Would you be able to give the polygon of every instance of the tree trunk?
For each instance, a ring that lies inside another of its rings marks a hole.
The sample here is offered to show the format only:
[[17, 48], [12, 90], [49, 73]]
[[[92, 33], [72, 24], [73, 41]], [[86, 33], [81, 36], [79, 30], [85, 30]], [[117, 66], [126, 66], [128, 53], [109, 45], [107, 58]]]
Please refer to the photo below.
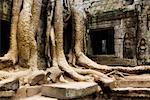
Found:
[[90, 59], [84, 55], [83, 50], [83, 46], [84, 34], [85, 30], [84, 32], [85, 27], [85, 23], [86, 15], [83, 9], [84, 8], [79, 8], [75, 6], [73, 7], [72, 8], [73, 17], [74, 27], [73, 25], [74, 29], [74, 34], [75, 38], [74, 36], [75, 41], [74, 48], [74, 52], [76, 56], [77, 61], [76, 63], [80, 65], [85, 66], [89, 68], [98, 68], [103, 67], [99, 65], [95, 62]]
[[[63, 18], [63, 8], [61, 0], [44, 0], [49, 4], [42, 8], [42, 2], [43, 0], [22, 0], [13, 0], [13, 6], [11, 31], [10, 48], [8, 53], [4, 57], [0, 57], [0, 62], [7, 63], [11, 62], [13, 65], [17, 64], [16, 62], [23, 67], [32, 68], [26, 72], [34, 71], [32, 70], [37, 68], [46, 70], [47, 64], [50, 68], [45, 71], [45, 73], [52, 82], [62, 81], [60, 82], [67, 82], [63, 76], [71, 77], [73, 80], [82, 81], [93, 81], [106, 83], [108, 84], [114, 81], [113, 79], [104, 74], [110, 72], [114, 71], [118, 71], [128, 73], [139, 73], [150, 72], [150, 66], [140, 66], [131, 68], [127, 67], [109, 67], [105, 65], [100, 65], [88, 58], [83, 52], [84, 39], [85, 31], [85, 24], [86, 14], [84, 10], [83, 6], [81, 6], [81, 0], [71, 0], [71, 3], [67, 3], [67, 1], [65, 5], [69, 8], [65, 7], [72, 13], [65, 20], [67, 23], [68, 18], [72, 17], [72, 22], [73, 34], [71, 52], [71, 59], [68, 64], [64, 53], [63, 38], [64, 29], [63, 23], [64, 25]], [[46, 8], [47, 6], [47, 14], [45, 14]], [[41, 6], [43, 11], [45, 11], [41, 13]], [[43, 37], [45, 33], [46, 39]], [[72, 4], [71, 6], [67, 4]], [[41, 19], [39, 18], [41, 14]], [[45, 55], [46, 57], [48, 59], [45, 59]], [[7, 76], [15, 75], [13, 74]], [[36, 40], [37, 37], [37, 42]], [[45, 43], [46, 40], [46, 45]]]
[[88, 78], [90, 77], [85, 77], [81, 75], [80, 75], [73, 70], [67, 62], [64, 54], [63, 45], [63, 17], [62, 8], [63, 10], [61, 3], [61, 1], [60, 0], [56, 0], [55, 10], [54, 15], [54, 28], [56, 43], [56, 53], [57, 57], [58, 65], [62, 70], [66, 72], [72, 77], [76, 80], [81, 80], [79, 81], [84, 80], [90, 79]]
[[37, 32], [37, 30], [39, 22], [40, 15], [42, 2], [41, 0], [24, 0], [23, 7], [23, 8], [20, 13], [20, 16], [18, 26], [18, 35], [17, 33], [18, 38], [18, 42], [19, 58], [19, 64], [24, 67], [29, 67], [36, 68], [37, 66], [37, 47], [35, 39], [35, 35]]

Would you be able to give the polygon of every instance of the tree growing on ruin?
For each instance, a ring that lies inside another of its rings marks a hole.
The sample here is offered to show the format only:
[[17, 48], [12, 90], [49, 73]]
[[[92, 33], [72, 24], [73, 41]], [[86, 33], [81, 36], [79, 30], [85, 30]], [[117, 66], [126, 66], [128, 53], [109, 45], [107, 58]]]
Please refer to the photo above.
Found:
[[[10, 48], [7, 54], [0, 58], [1, 65], [2, 64], [10, 67], [18, 65], [21, 67], [28, 68], [34, 71], [41, 69], [45, 70], [47, 76], [51, 81], [55, 82], [59, 81], [64, 82], [68, 81], [66, 77], [68, 77], [76, 81], [101, 81], [105, 83], [110, 83], [114, 81], [114, 78], [108, 77], [106, 73], [117, 71], [128, 73], [139, 73], [149, 71], [149, 67], [141, 67], [141, 66], [133, 68], [115, 67], [109, 67], [104, 65], [100, 65], [90, 59], [84, 54], [83, 49], [83, 44], [86, 26], [87, 8], [85, 12], [85, 7], [80, 5], [82, 4], [81, 0], [64, 0], [63, 4], [61, 0], [13, 0], [12, 17], [11, 31], [10, 42]], [[72, 29], [72, 43], [70, 51], [67, 59], [64, 53], [63, 40], [64, 29], [67, 28], [66, 22], [71, 21]], [[67, 10], [63, 15], [63, 9]]]

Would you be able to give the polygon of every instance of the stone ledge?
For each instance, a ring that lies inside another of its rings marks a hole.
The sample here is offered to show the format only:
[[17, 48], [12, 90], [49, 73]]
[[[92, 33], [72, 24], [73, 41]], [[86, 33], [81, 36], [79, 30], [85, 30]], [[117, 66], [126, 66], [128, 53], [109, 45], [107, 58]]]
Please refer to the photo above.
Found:
[[118, 81], [114, 83], [116, 85], [113, 85], [117, 88], [124, 88], [128, 87], [139, 88], [149, 88], [150, 86], [150, 81], [138, 81], [134, 80], [136, 81], [132, 80], [133, 81], [129, 80], [122, 80]]
[[60, 99], [69, 99], [78, 98], [92, 94], [98, 91], [98, 87], [97, 83], [91, 82], [71, 82], [69, 83], [60, 83], [45, 85], [42, 87], [42, 95], [45, 96], [52, 97]]
[[143, 98], [147, 97], [145, 98], [150, 98], [150, 88], [135, 88], [129, 87], [127, 88], [114, 88], [112, 91], [112, 95], [116, 96], [127, 97], [139, 97], [140, 98], [141, 97]]
[[128, 87], [139, 88], [150, 88], [150, 75], [148, 74], [144, 74], [142, 75], [137, 75], [129, 76], [125, 76], [124, 79], [120, 80], [117, 81], [113, 83], [115, 85], [112, 85], [116, 88], [124, 88]]
[[0, 100], [2, 96], [3, 97], [7, 97], [5, 98], [10, 97], [11, 97], [15, 95], [15, 92], [13, 91], [0, 91]]

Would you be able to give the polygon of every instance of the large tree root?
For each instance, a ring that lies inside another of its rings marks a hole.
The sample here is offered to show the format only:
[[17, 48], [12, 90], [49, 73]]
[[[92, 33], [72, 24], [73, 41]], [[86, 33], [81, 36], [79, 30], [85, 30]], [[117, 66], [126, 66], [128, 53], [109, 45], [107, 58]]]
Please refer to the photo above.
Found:
[[17, 54], [16, 55], [17, 50], [14, 51], [12, 50], [10, 51], [2, 57], [0, 57], [0, 63], [6, 64], [7, 66], [14, 65], [17, 63], [18, 59]]
[[86, 57], [82, 52], [77, 61], [78, 64], [87, 68], [91, 68], [97, 70], [105, 72], [118, 71], [126, 73], [136, 74], [141, 73], [150, 73], [150, 66], [142, 66], [128, 67], [113, 67], [104, 65], [100, 65], [93, 61], [87, 57]]
[[[93, 81], [97, 82], [102, 88], [104, 92], [105, 91], [106, 88], [106, 92], [109, 90], [109, 86], [113, 81], [114, 83], [115, 79], [108, 77], [107, 73], [112, 72], [118, 71], [128, 73], [135, 73], [150, 72], [150, 66], [139, 66], [131, 68], [132, 67], [109, 67], [104, 65], [100, 65], [88, 58], [83, 52], [83, 46], [84, 30], [85, 26], [84, 23], [85, 15], [83, 9], [80, 9], [72, 7], [72, 12], [74, 32], [74, 37], [75, 41], [73, 41], [72, 56], [71, 54], [72, 59], [71, 64], [76, 66], [76, 64], [77, 64], [83, 67], [82, 68], [78, 67], [75, 68], [68, 64], [63, 49], [63, 18], [61, 0], [55, 0], [55, 8], [53, 3], [52, 10], [48, 12], [47, 25], [47, 30], [46, 35], [47, 37], [46, 42], [47, 42], [46, 46], [46, 50], [45, 52], [50, 59], [49, 60], [49, 65], [52, 68], [48, 68], [45, 72], [37, 70], [38, 69], [35, 70], [37, 57], [36, 56], [36, 50], [35, 39], [34, 37], [37, 29], [38, 23], [38, 17], [40, 13], [41, 3], [42, 0], [24, 0], [24, 3], [29, 3], [30, 7], [24, 4], [27, 9], [22, 8], [24, 9], [23, 10], [27, 11], [24, 16], [24, 12], [20, 14], [22, 18], [20, 18], [20, 23], [16, 18], [16, 22], [20, 25], [18, 25], [18, 35], [19, 33], [18, 37], [20, 37], [17, 42], [18, 42], [19, 49], [16, 48], [14, 49], [3, 57], [0, 58], [0, 62], [7, 63], [15, 64], [18, 60], [18, 54], [17, 50], [19, 50], [19, 61], [22, 60], [26, 60], [26, 63], [30, 62], [30, 66], [29, 66], [31, 69], [23, 71], [15, 72], [11, 72], [13, 73], [8, 72], [0, 71], [0, 80], [5, 79], [12, 77], [19, 78], [21, 82], [21, 85], [30, 84], [30, 85], [43, 84], [45, 77], [45, 75], [47, 79], [49, 82], [47, 83], [54, 82], [66, 82], [70, 81], [66, 78], [66, 76], [76, 81]], [[15, 39], [16, 41], [16, 35], [11, 33], [13, 38], [12, 40]], [[24, 45], [28, 45], [25, 51], [23, 51], [24, 49]], [[18, 15], [20, 11], [20, 7], [18, 11]], [[17, 47], [16, 43], [13, 46]], [[32, 10], [31, 8], [31, 4], [33, 8]], [[33, 13], [32, 15], [31, 17], [31, 12]], [[24, 35], [28, 35], [26, 36], [24, 38]], [[49, 4], [48, 9], [50, 5], [51, 4]], [[31, 44], [30, 46], [30, 42], [32, 42]], [[23, 42], [23, 44], [20, 43]]]
[[150, 66], [138, 66], [134, 67], [108, 67], [111, 69], [108, 71], [114, 71], [114, 70], [126, 73], [137, 74], [138, 74], [142, 73], [140, 74], [145, 73], [150, 73]]
[[101, 80], [102, 82], [108, 84], [106, 83], [111, 83], [115, 80], [102, 73], [95, 70], [89, 69], [73, 68], [75, 71], [81, 74], [87, 75], [88, 74], [92, 75], [93, 78], [94, 76], [94, 80]]
[[81, 52], [80, 51], [80, 55], [79, 53], [77, 59], [77, 64], [82, 65], [80, 66], [84, 66], [88, 68], [97, 69], [106, 70], [110, 70], [110, 67], [109, 67], [105, 65], [100, 65], [90, 59]]
[[145, 73], [150, 73], [150, 66], [142, 66], [128, 67], [113, 67], [104, 65], [100, 65], [93, 61], [87, 57], [86, 57], [82, 52], [80, 57], [79, 55], [78, 61], [77, 59], [78, 64], [87, 68], [91, 68], [97, 70], [105, 72], [118, 71], [126, 73], [134, 74]]
[[62, 59], [58, 59], [58, 64], [61, 69], [66, 72], [74, 79], [78, 81], [87, 81], [91, 79], [91, 77], [85, 76], [83, 76], [79, 74], [71, 68], [71, 67], [68, 63], [63, 57]]

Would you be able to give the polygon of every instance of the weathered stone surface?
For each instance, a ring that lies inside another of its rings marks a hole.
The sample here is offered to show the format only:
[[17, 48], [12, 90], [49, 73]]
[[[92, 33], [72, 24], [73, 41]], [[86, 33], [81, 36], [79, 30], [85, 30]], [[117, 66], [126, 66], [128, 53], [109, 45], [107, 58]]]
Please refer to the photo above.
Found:
[[45, 71], [37, 71], [33, 72], [30, 76], [29, 74], [29, 77], [28, 81], [31, 86], [44, 84], [46, 81], [46, 76], [44, 72]]
[[116, 87], [120, 88], [123, 87], [121, 88], [130, 87], [138, 87], [139, 88], [150, 87], [150, 81], [138, 81], [134, 80], [136, 81], [132, 80], [134, 81], [128, 80], [123, 80], [125, 81], [121, 80], [119, 82], [118, 80], [115, 84]]
[[58, 99], [46, 97], [41, 96], [37, 95], [36, 96], [30, 97], [19, 99], [20, 100], [58, 100]]
[[89, 95], [96, 92], [98, 90], [98, 86], [97, 83], [89, 82], [72, 82], [68, 83], [60, 83], [45, 85], [42, 87], [42, 95], [45, 96], [57, 98], [62, 99], [68, 99], [77, 98]]
[[89, 56], [92, 60], [100, 64], [105, 65], [111, 65], [116, 66], [114, 65], [123, 66], [130, 66], [128, 65], [132, 66], [135, 66], [136, 64], [136, 62], [135, 61], [131, 59], [119, 58], [115, 56], [107, 55], [100, 55], [96, 56]]
[[19, 80], [14, 78], [11, 78], [7, 79], [0, 81], [0, 91], [6, 91], [13, 90], [17, 90], [19, 87]]
[[17, 99], [15, 98], [19, 99], [17, 98], [23, 98], [27, 96], [26, 90], [27, 92], [27, 87], [23, 86], [21, 87], [17, 90], [15, 95], [14, 98]]
[[41, 91], [41, 86], [31, 86], [27, 88], [26, 93], [28, 97], [31, 96], [33, 96], [39, 94]]
[[148, 74], [144, 74], [142, 75], [127, 76], [123, 78], [125, 79], [117, 81], [114, 83], [112, 83], [116, 85], [113, 85], [117, 88], [124, 88], [128, 87], [141, 88], [150, 88], [150, 75]]
[[140, 97], [138, 98], [142, 97], [145, 97], [150, 98], [150, 88], [134, 88], [130, 87], [128, 88], [115, 88], [112, 90], [114, 95], [116, 96], [127, 97]]
[[14, 98], [18, 99], [32, 96], [39, 94], [41, 91], [41, 86], [23, 86], [18, 89]]
[[[0, 91], [0, 97], [11, 97], [15, 95], [15, 92], [11, 90], [12, 91]], [[0, 98], [0, 100], [1, 100], [1, 99]]]
[[0, 19], [3, 20], [10, 21], [11, 15], [11, 7], [12, 3], [11, 5], [12, 1], [13, 0], [0, 0], [0, 16], [1, 14]]

